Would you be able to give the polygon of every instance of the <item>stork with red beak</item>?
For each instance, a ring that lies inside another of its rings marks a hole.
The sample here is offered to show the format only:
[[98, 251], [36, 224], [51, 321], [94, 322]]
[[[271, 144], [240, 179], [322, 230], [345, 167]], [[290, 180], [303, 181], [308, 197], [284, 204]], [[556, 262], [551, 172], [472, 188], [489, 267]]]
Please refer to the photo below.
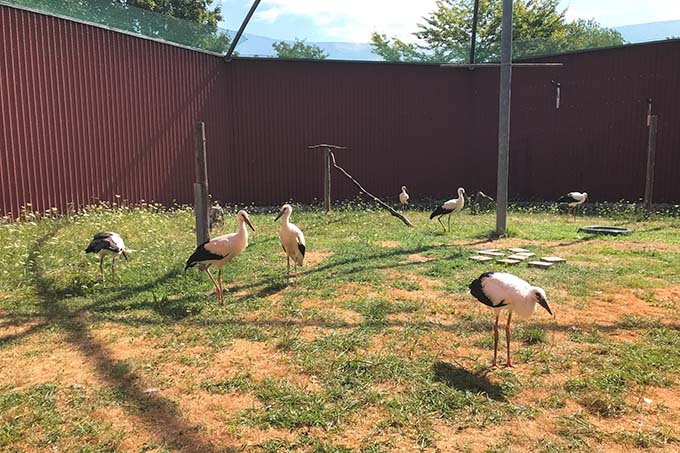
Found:
[[279, 215], [275, 219], [283, 218], [280, 228], [279, 233], [280, 242], [287, 256], [287, 282], [290, 282], [290, 261], [293, 260], [295, 268], [295, 274], [297, 277], [297, 265], [302, 266], [306, 250], [304, 234], [299, 227], [289, 221], [293, 209], [290, 204], [284, 204], [281, 208]]
[[[221, 274], [223, 266], [242, 253], [246, 248], [248, 244], [248, 233], [246, 226], [250, 227], [253, 232], [255, 231], [246, 211], [242, 210], [237, 212], [238, 230], [236, 233], [231, 233], [217, 237], [198, 246], [186, 262], [185, 271], [189, 268], [197, 264], [204, 264], [206, 272], [215, 286], [218, 299], [223, 305], [223, 297], [222, 278]], [[217, 282], [207, 266], [214, 265], [218, 270], [218, 277]]]

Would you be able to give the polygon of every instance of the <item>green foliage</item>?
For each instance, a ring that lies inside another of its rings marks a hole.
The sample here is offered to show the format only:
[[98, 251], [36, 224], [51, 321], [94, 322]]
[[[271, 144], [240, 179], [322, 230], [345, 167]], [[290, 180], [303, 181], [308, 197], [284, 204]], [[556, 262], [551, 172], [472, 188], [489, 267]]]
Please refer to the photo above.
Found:
[[68, 0], [64, 1], [42, 0], [9, 0], [15, 4], [25, 6], [52, 14], [56, 14], [146, 36], [219, 53], [225, 52], [229, 46], [230, 40], [227, 34], [218, 28], [218, 24], [223, 18], [220, 5], [211, 7], [214, 0]]
[[[513, 15], [513, 57], [563, 52], [588, 48], [619, 45], [624, 42], [620, 34], [614, 30], [602, 27], [593, 20], [566, 21], [565, 10], [559, 11], [559, 0], [515, 0]], [[472, 30], [474, 0], [438, 0], [434, 11], [418, 25], [419, 30], [413, 34], [419, 40], [418, 44], [406, 43], [398, 39], [390, 39], [386, 35], [374, 32], [372, 36], [372, 51], [387, 61], [464, 62], [468, 60]], [[497, 61], [500, 56], [500, 37], [502, 17], [502, 0], [480, 0], [479, 7], [475, 62]]]
[[279, 41], [272, 44], [272, 46], [276, 52], [278, 58], [301, 59], [311, 59], [322, 60], [327, 58], [328, 54], [319, 46], [312, 44], [305, 44], [305, 41], [297, 38], [292, 44], [284, 41]]

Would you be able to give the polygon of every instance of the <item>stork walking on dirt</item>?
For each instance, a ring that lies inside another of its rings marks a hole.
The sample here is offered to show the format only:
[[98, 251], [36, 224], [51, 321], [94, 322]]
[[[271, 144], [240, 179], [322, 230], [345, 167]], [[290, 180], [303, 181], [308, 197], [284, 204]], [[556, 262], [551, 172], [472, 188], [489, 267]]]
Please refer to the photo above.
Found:
[[[242, 210], [237, 212], [238, 232], [232, 233], [217, 237], [198, 246], [186, 262], [185, 271], [189, 268], [197, 264], [204, 264], [206, 272], [215, 286], [218, 299], [223, 305], [222, 267], [243, 252], [246, 248], [248, 244], [248, 232], [245, 225], [250, 227], [252, 231], [255, 231], [246, 211]], [[207, 266], [214, 265], [218, 270], [218, 277], [217, 282]]]
[[536, 312], [536, 304], [541, 305], [550, 315], [554, 316], [548, 304], [545, 292], [542, 288], [536, 287], [514, 275], [508, 273], [488, 272], [483, 274], [469, 285], [470, 292], [478, 301], [494, 309], [496, 317], [494, 328], [494, 354], [492, 366], [497, 366], [498, 328], [500, 313], [503, 309], [508, 311], [507, 323], [505, 328], [506, 332], [507, 361], [505, 366], [512, 367], [510, 356], [510, 324], [513, 313], [522, 318], [528, 318]]
[[121, 255], [127, 260], [126, 248], [123, 240], [120, 235], [114, 232], [100, 232], [95, 234], [89, 245], [84, 252], [89, 253], [97, 253], [100, 258], [99, 268], [102, 282], [105, 281], [103, 269], [103, 261], [105, 255], [112, 255], [112, 265], [111, 269], [112, 275], [112, 280], [115, 281], [115, 261], [118, 256]]
[[306, 250], [304, 234], [299, 227], [289, 221], [292, 211], [292, 206], [289, 204], [284, 204], [281, 208], [279, 214], [275, 219], [283, 218], [280, 226], [279, 235], [280, 241], [287, 256], [287, 284], [290, 280], [290, 261], [293, 260], [295, 268], [295, 275], [297, 278], [297, 265], [302, 266]]
[[465, 191], [462, 187], [457, 190], [458, 198], [452, 199], [445, 202], [434, 210], [430, 216], [430, 220], [437, 217], [439, 222], [442, 226], [445, 232], [447, 231], [445, 226], [441, 221], [441, 217], [448, 214], [448, 231], [450, 231], [451, 225], [451, 215], [453, 212], [457, 212], [464, 208], [465, 200]]

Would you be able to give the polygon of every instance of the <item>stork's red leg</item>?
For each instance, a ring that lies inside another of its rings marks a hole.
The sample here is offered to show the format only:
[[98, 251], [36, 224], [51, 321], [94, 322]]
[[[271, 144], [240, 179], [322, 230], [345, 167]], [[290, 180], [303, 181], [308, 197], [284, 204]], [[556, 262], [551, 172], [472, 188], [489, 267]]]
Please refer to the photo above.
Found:
[[216, 289], [216, 294], [219, 300], [220, 299], [221, 301], [221, 292], [219, 287], [216, 281], [209, 270], [208, 266], [207, 268], [206, 266], [205, 270], [207, 274], [208, 274]]
[[496, 316], [494, 328], [494, 355], [492, 364], [492, 368], [497, 366], [497, 356], [498, 340], [499, 336], [498, 327], [500, 314], [497, 314]]
[[506, 340], [507, 354], [507, 358], [506, 367], [513, 367], [510, 356], [510, 327], [512, 312], [509, 312], [506, 326], [505, 331], [506, 329]]
[[222, 304], [224, 303], [223, 298], [223, 289], [222, 282], [221, 267], [218, 271], [218, 276], [219, 290], [219, 294], [220, 304]]

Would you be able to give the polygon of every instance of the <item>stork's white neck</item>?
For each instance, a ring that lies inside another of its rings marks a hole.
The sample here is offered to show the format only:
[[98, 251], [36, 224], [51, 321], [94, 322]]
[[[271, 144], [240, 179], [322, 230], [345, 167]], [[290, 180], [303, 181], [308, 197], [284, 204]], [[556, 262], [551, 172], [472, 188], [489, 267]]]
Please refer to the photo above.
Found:
[[248, 231], [245, 222], [245, 220], [241, 218], [239, 218], [239, 227], [238, 234], [241, 235], [245, 235], [247, 239], [248, 235]]

